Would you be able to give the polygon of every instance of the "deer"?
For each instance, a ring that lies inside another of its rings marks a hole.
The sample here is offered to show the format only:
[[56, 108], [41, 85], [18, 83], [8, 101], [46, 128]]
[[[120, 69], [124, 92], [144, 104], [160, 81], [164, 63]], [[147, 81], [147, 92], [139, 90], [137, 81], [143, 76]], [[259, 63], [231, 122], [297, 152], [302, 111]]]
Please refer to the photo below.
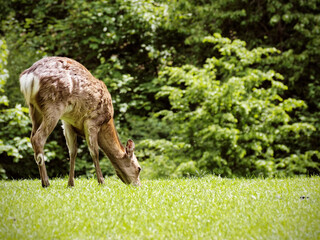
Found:
[[69, 153], [70, 163], [70, 169], [68, 182], [68, 186], [74, 187], [75, 162], [77, 154], [77, 136], [85, 138], [92, 159], [94, 164], [97, 178], [99, 184], [104, 184], [104, 178], [99, 163], [99, 147], [111, 162], [119, 179], [126, 184], [136, 186], [141, 186], [140, 179], [140, 174], [141, 168], [134, 153], [135, 145], [133, 140], [129, 139], [124, 147], [119, 138], [118, 133], [115, 127], [114, 114], [114, 110], [111, 96], [105, 84], [96, 78], [80, 63], [70, 58], [64, 57], [46, 57], [34, 63], [30, 68], [23, 71], [20, 75], [20, 89], [29, 108], [29, 113], [32, 124], [32, 127], [30, 139], [34, 153], [34, 158], [39, 169], [40, 176], [42, 187], [47, 187], [50, 185], [45, 164], [44, 147], [48, 137], [61, 119], [64, 134]]

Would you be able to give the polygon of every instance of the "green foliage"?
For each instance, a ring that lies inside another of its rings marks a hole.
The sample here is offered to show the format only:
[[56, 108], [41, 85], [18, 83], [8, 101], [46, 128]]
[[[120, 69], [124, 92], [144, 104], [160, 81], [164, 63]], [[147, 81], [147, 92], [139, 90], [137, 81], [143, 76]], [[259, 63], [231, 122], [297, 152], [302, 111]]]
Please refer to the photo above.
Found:
[[[4, 26], [4, 30], [12, 29], [16, 31], [15, 47], [28, 45], [36, 50], [52, 54], [72, 57], [82, 63], [100, 79], [105, 81], [112, 91], [122, 105], [115, 107], [120, 115], [126, 107], [129, 111], [132, 106], [145, 112], [151, 110], [151, 103], [146, 101], [148, 96], [138, 94], [149, 86], [142, 87], [144, 83], [148, 82], [156, 70], [160, 56], [165, 62], [169, 51], [163, 47], [163, 52], [157, 49], [156, 29], [160, 23], [161, 15], [155, 14], [161, 12], [162, 8], [155, 5], [149, 1], [140, 2], [119, 0], [111, 2], [103, 1], [94, 1], [90, 2], [82, 0], [61, 2], [49, 0], [36, 3], [32, 1], [25, 1], [25, 9], [21, 9], [19, 4], [15, 0], [11, 5], [14, 10], [12, 14], [14, 20], [8, 21]], [[9, 36], [15, 35], [13, 30]]]
[[[23, 172], [23, 167], [20, 167], [16, 164], [26, 156], [32, 156], [33, 154], [29, 138], [25, 136], [31, 131], [29, 118], [27, 117], [28, 109], [17, 104], [14, 108], [8, 108], [9, 104], [8, 98], [5, 94], [4, 89], [5, 84], [9, 76], [7, 69], [6, 69], [8, 53], [6, 46], [6, 42], [4, 40], [0, 40], [1, 55], [0, 56], [0, 94], [1, 92], [0, 101], [0, 116], [1, 114], [0, 123], [0, 156], [1, 160], [0, 169], [0, 178], [7, 178], [7, 171], [13, 170], [13, 168], [16, 173], [12, 175], [16, 177]], [[28, 167], [28, 164], [24, 165]]]
[[8, 101], [7, 97], [3, 95], [4, 90], [3, 89], [4, 86], [9, 75], [8, 76], [8, 72], [5, 67], [7, 63], [7, 57], [8, 53], [6, 43], [2, 38], [0, 41], [0, 80], [0, 91], [1, 95], [0, 100], [0, 104], [7, 106], [8, 105]]
[[9, 181], [0, 181], [0, 239], [142, 239], [242, 239], [318, 239], [320, 222], [319, 216], [320, 208], [320, 177], [304, 178], [274, 179], [225, 179], [213, 176], [208, 176], [200, 179], [189, 178], [185, 179], [142, 181], [143, 186], [139, 188], [130, 187], [113, 178], [106, 178], [106, 186], [99, 186], [96, 179], [76, 179], [74, 188], [67, 188], [67, 179], [52, 179], [50, 188], [42, 189], [40, 180]]
[[210, 56], [211, 52], [201, 44], [203, 37], [218, 32], [231, 39], [240, 39], [245, 41], [250, 49], [260, 47], [274, 47], [281, 50], [283, 54], [268, 58], [268, 63], [272, 64], [274, 70], [284, 76], [284, 84], [288, 86], [288, 90], [283, 94], [288, 98], [292, 97], [304, 100], [308, 107], [298, 111], [295, 115], [296, 121], [302, 121], [307, 122], [315, 126], [317, 130], [313, 132], [307, 142], [302, 142], [304, 148], [319, 149], [320, 127], [320, 107], [319, 103], [320, 95], [320, 42], [319, 38], [320, 28], [320, 2], [316, 0], [306, 1], [294, 0], [284, 1], [278, 0], [256, 1], [241, 0], [209, 1], [177, 0], [168, 5], [168, 20], [166, 26], [171, 29], [176, 29], [185, 36], [185, 43], [190, 45], [194, 51], [188, 52], [194, 55], [186, 58], [191, 59], [191, 63], [198, 63]]
[[[320, 82], [319, 1], [279, 0], [255, 1], [242, 0], [208, 1], [181, 0], [173, 1], [131, 0], [97, 1], [73, 0], [69, 1], [53, 0], [34, 1], [30, 0], [10, 0], [0, 6], [1, 33], [7, 41], [9, 52], [7, 69], [10, 73], [4, 88], [6, 95], [1, 99], [13, 110], [17, 104], [24, 104], [19, 88], [18, 79], [20, 72], [45, 55], [60, 55], [74, 58], [83, 64], [98, 78], [104, 81], [112, 95], [115, 109], [116, 125], [122, 139], [133, 138], [137, 144], [139, 159], [143, 161], [145, 176], [156, 177], [199, 175], [212, 171], [226, 175], [259, 174], [269, 175], [282, 174], [319, 173], [320, 106], [319, 102]], [[67, 174], [67, 151], [61, 129], [59, 126], [48, 140], [47, 150], [49, 175], [54, 176]], [[80, 148], [76, 166], [76, 174], [91, 176], [94, 170], [91, 159], [85, 145], [79, 140]], [[16, 137], [25, 138], [25, 130], [20, 132], [12, 130], [11, 141]], [[104, 174], [112, 174], [108, 161], [103, 158]], [[203, 42], [204, 38], [218, 32], [231, 39], [212, 37]]]
[[[3, 94], [3, 87], [5, 83], [8, 76], [7, 70], [5, 68], [7, 56], [8, 53], [6, 47], [6, 43], [1, 38], [0, 43], [0, 50], [1, 48], [0, 55], [0, 95], [1, 93], [0, 100], [0, 104], [3, 105], [7, 106], [8, 104], [8, 100], [6, 96], [4, 95]], [[3, 168], [1, 164], [0, 165], [0, 178], [6, 178], [5, 170]], [[9, 147], [8, 146], [4, 144], [2, 140], [0, 138], [0, 155], [1, 154], [3, 150], [1, 150], [1, 149], [5, 148]]]
[[[220, 54], [219, 58], [213, 57], [208, 59], [201, 69], [191, 65], [164, 68], [159, 77], [158, 84], [162, 86], [157, 95], [158, 99], [168, 97], [171, 108], [160, 111], [156, 115], [172, 127], [170, 135], [170, 142], [162, 140], [146, 140], [146, 146], [158, 148], [158, 155], [149, 155], [153, 162], [158, 162], [164, 170], [170, 163], [179, 177], [186, 173], [195, 174], [200, 170], [226, 176], [235, 175], [239, 176], [258, 175], [271, 176], [285, 173], [285, 175], [306, 174], [308, 170], [319, 173], [319, 164], [313, 162], [312, 157], [319, 157], [319, 152], [301, 152], [298, 147], [300, 140], [307, 140], [316, 129], [310, 124], [302, 122], [294, 122], [290, 115], [295, 110], [306, 106], [303, 101], [291, 98], [283, 99], [280, 95], [288, 88], [282, 83], [283, 79], [282, 75], [271, 70], [260, 70], [254, 67], [261, 62], [262, 58], [267, 59], [273, 54], [278, 52], [273, 48], [257, 48], [250, 51], [246, 49], [244, 41], [236, 40], [232, 41], [217, 34], [213, 36], [205, 38], [204, 42], [210, 43]], [[167, 174], [171, 169], [166, 169]]]
[[30, 153], [29, 149], [31, 148], [30, 139], [26, 137], [21, 138], [19, 135], [25, 135], [29, 134], [31, 129], [30, 124], [29, 118], [27, 117], [26, 113], [28, 113], [28, 109], [21, 106], [17, 104], [15, 108], [7, 109], [2, 109], [1, 111], [2, 117], [0, 121], [1, 128], [1, 132], [0, 136], [2, 145], [0, 153], [6, 152], [8, 156], [12, 156], [14, 162], [18, 162], [19, 160], [23, 158], [23, 152], [27, 150], [29, 154]]

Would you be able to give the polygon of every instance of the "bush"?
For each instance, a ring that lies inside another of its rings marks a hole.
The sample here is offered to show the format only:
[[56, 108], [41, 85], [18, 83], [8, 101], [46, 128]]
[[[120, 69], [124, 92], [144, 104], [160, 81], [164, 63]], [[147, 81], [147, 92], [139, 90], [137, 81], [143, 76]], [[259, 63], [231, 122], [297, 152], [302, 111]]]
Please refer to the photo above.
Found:
[[[10, 52], [7, 68], [11, 73], [4, 88], [11, 104], [3, 109], [15, 108], [17, 103], [24, 104], [17, 80], [20, 72], [44, 55], [58, 55], [71, 57], [82, 63], [98, 78], [106, 83], [113, 97], [117, 129], [122, 139], [133, 138], [137, 144], [141, 139], [150, 138], [136, 145], [141, 160], [146, 160], [144, 176], [186, 176], [190, 172], [195, 175], [213, 171], [227, 175], [252, 173], [265, 175], [303, 173], [318, 173], [318, 155], [320, 130], [319, 103], [319, 6], [318, 1], [287, 1], [273, 0], [253, 2], [240, 0], [210, 1], [183, 0], [179, 1], [133, 1], [129, 0], [97, 1], [74, 0], [68, 1], [48, 0], [44, 1], [12, 0], [0, 6], [1, 34], [6, 38]], [[49, 138], [47, 146], [49, 176], [67, 175], [67, 151], [61, 129], [59, 126]], [[184, 91], [191, 90], [195, 87], [186, 80], [166, 83], [172, 76], [195, 78], [195, 81], [202, 81], [201, 71], [219, 84], [209, 83], [219, 91], [225, 91], [224, 96], [213, 98], [206, 89], [197, 88], [201, 92], [186, 96]], [[193, 121], [219, 121], [210, 127], [202, 123], [197, 127], [190, 127], [189, 133], [177, 127], [178, 123], [185, 127], [190, 119], [185, 108], [178, 105], [188, 104], [192, 114], [198, 109], [218, 114], [203, 120], [200, 116]], [[91, 176], [94, 170], [90, 156], [85, 146], [79, 141], [81, 153], [77, 159], [76, 174]], [[243, 39], [251, 51], [246, 50], [243, 42], [236, 40], [232, 43], [233, 49], [228, 49], [228, 40], [215, 48], [202, 38], [218, 31], [231, 39]], [[238, 159], [227, 153], [232, 141], [243, 148], [246, 165], [230, 164]], [[207, 144], [191, 142], [205, 137], [200, 131], [211, 131], [211, 136], [205, 136], [208, 141], [232, 138], [209, 151], [203, 147]], [[279, 121], [274, 123], [267, 117], [268, 122], [264, 124], [262, 116], [255, 119], [255, 115], [279, 113]], [[227, 105], [223, 109], [215, 103], [210, 105], [208, 93], [212, 101], [231, 102], [231, 108]], [[283, 54], [277, 54], [275, 49], [260, 54], [261, 47], [273, 46], [281, 50]], [[250, 89], [253, 80], [248, 80], [250, 74], [258, 80], [256, 89]], [[255, 132], [262, 133], [273, 140], [261, 140], [262, 136], [254, 136]], [[175, 116], [171, 119], [159, 110], [167, 110]], [[112, 174], [106, 161], [104, 174]], [[249, 133], [245, 135], [246, 130], [241, 121], [248, 125]], [[154, 98], [160, 87], [162, 92]], [[192, 148], [200, 152], [191, 154]], [[238, 92], [239, 96], [233, 96], [232, 92]], [[246, 171], [235, 171], [243, 167]], [[279, 133], [268, 129], [276, 128]], [[16, 133], [22, 138], [27, 135]], [[276, 91], [273, 95], [267, 91]], [[256, 155], [260, 148], [262, 153]], [[206, 66], [211, 64], [213, 69]], [[297, 101], [302, 98], [305, 102]]]
[[280, 174], [290, 175], [297, 174], [305, 174], [310, 171], [319, 173], [319, 163], [314, 162], [312, 158], [319, 158], [319, 151], [300, 152], [299, 141], [306, 141], [316, 129], [311, 124], [300, 122], [294, 122], [290, 115], [297, 109], [306, 108], [305, 103], [301, 100], [290, 98], [284, 100], [281, 96], [287, 88], [282, 82], [284, 77], [260, 62], [268, 58], [272, 55], [280, 52], [273, 48], [258, 48], [248, 51], [245, 42], [238, 40], [233, 41], [218, 34], [205, 38], [204, 42], [213, 45], [218, 57], [209, 58], [201, 69], [191, 65], [185, 65], [181, 67], [167, 67], [163, 69], [157, 82], [162, 87], [157, 95], [157, 99], [168, 98], [171, 107], [158, 112], [156, 116], [171, 127], [169, 142], [162, 140], [146, 140], [141, 143], [146, 147], [152, 147], [157, 150], [157, 155], [153, 152], [149, 156], [149, 161], [161, 165], [157, 168], [166, 169], [166, 175], [175, 175], [196, 174], [199, 170], [224, 176], [242, 176], [255, 175], [272, 176]]
[[[5, 67], [7, 63], [7, 59], [8, 53], [6, 46], [6, 42], [4, 40], [0, 40], [0, 47], [1, 51], [0, 60], [0, 109], [1, 114], [0, 123], [0, 156], [1, 160], [0, 169], [0, 178], [7, 178], [6, 167], [9, 165], [16, 167], [16, 163], [28, 155], [33, 156], [30, 143], [29, 138], [23, 136], [30, 131], [30, 122], [26, 114], [29, 110], [17, 104], [14, 108], [8, 108], [9, 104], [8, 98], [4, 93], [4, 86], [9, 75]], [[16, 169], [16, 171], [23, 170], [20, 168]]]

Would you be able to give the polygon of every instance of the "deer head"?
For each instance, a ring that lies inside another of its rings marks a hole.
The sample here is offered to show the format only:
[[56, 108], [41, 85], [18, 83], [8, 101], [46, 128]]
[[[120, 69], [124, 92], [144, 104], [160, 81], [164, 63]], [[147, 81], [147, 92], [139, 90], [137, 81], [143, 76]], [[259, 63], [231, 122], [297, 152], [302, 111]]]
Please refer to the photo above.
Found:
[[130, 138], [127, 142], [125, 150], [125, 154], [122, 160], [117, 162], [115, 169], [117, 175], [124, 183], [128, 184], [132, 184], [135, 186], [141, 186], [140, 180], [139, 177], [141, 169], [141, 168], [134, 153], [135, 145], [134, 143]]

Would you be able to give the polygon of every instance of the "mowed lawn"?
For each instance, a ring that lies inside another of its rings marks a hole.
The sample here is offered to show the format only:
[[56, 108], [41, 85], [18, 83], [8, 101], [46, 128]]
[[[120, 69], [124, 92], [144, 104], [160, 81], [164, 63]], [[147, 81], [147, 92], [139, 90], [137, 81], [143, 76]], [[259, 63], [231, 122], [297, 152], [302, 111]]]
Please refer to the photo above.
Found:
[[143, 180], [141, 189], [127, 186], [115, 178], [107, 178], [105, 186], [99, 186], [95, 179], [76, 179], [74, 188], [67, 188], [67, 179], [59, 179], [51, 180], [51, 186], [45, 189], [41, 187], [40, 180], [6, 181], [0, 181], [0, 239], [320, 239], [320, 177], [307, 178], [301, 177], [282, 179], [226, 179], [214, 176], [208, 176], [203, 178], [193, 179], [159, 180]]

